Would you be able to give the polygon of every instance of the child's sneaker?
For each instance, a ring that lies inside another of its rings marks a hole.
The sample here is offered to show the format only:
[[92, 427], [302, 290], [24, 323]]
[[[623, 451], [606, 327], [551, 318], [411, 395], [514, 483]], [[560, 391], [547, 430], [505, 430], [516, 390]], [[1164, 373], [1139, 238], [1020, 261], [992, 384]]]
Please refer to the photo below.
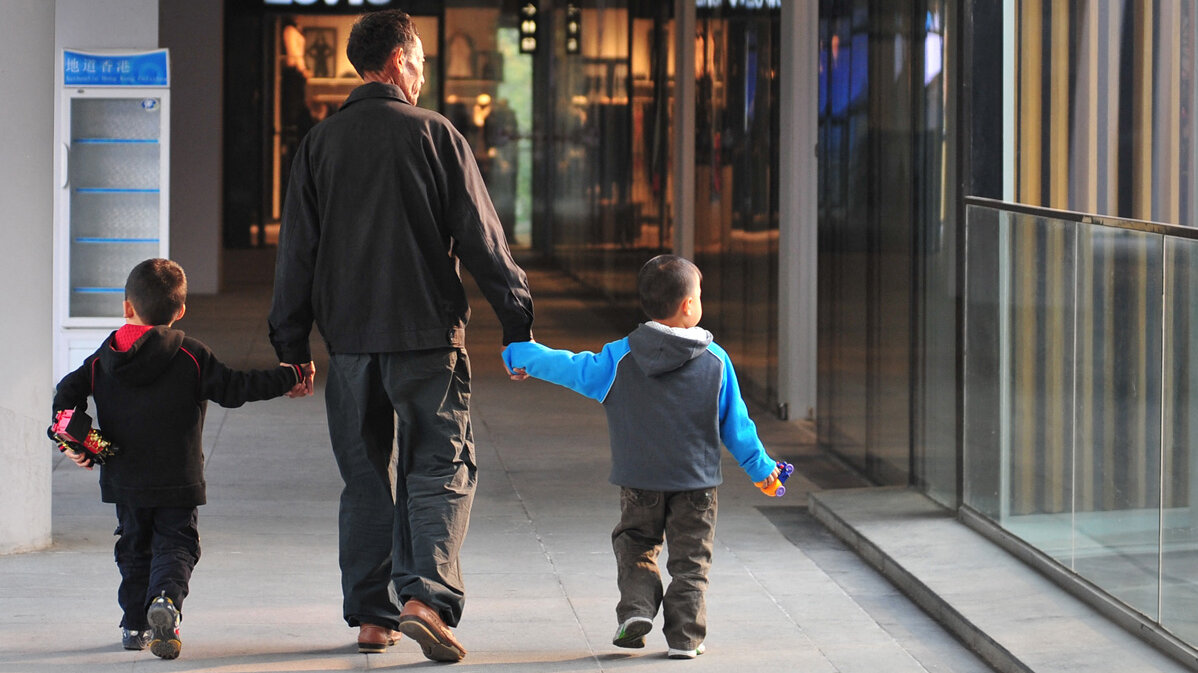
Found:
[[122, 632], [122, 644], [125, 649], [139, 651], [145, 649], [149, 644], [151, 637], [151, 633], [148, 629], [136, 630], [131, 630], [123, 627]]
[[669, 648], [668, 653], [668, 657], [672, 659], [692, 659], [704, 653], [705, 651], [705, 645], [701, 643], [696, 648], [692, 650]]
[[152, 630], [152, 638], [149, 644], [150, 649], [153, 654], [164, 659], [174, 659], [179, 656], [181, 648], [181, 642], [178, 628], [180, 620], [180, 616], [171, 599], [165, 596], [164, 591], [161, 596], [153, 601], [147, 612], [147, 620]]
[[652, 620], [645, 617], [632, 617], [622, 622], [612, 640], [613, 645], [624, 648], [643, 648], [645, 644], [644, 636], [652, 629]]

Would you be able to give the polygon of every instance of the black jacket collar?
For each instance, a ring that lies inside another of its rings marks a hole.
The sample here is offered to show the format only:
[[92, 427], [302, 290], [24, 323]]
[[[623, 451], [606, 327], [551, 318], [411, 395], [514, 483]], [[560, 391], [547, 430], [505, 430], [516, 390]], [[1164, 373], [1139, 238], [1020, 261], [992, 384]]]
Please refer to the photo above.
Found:
[[399, 87], [393, 84], [378, 82], [366, 82], [353, 90], [342, 105], [342, 109], [358, 101], [371, 98], [388, 98], [397, 100], [404, 103], [411, 104]]

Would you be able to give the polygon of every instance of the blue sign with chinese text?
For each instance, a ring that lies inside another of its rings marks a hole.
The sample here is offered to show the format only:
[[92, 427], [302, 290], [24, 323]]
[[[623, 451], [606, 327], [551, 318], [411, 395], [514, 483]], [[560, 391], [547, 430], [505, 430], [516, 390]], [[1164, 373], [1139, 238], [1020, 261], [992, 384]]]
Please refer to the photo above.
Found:
[[168, 49], [140, 52], [88, 52], [63, 50], [63, 82], [65, 86], [169, 87], [169, 70]]

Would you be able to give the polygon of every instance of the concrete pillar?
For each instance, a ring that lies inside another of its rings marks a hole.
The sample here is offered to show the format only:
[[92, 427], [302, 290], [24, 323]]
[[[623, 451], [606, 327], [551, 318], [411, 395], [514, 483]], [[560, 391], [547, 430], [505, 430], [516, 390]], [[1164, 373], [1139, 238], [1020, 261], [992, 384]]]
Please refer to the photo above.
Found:
[[53, 449], [46, 435], [52, 390], [51, 376], [52, 284], [53, 146], [54, 4], [38, 0], [15, 0], [5, 3], [0, 28], [0, 62], [9, 65], [0, 69], [0, 128], [6, 129], [4, 153], [0, 154], [0, 220], [5, 242], [0, 248], [0, 300], [6, 327], [0, 332], [0, 430], [0, 463], [5, 479], [0, 491], [0, 554], [46, 547], [50, 541], [50, 479]]
[[55, 127], [62, 48], [157, 47], [158, 0], [10, 0], [4, 4], [4, 20], [0, 25], [0, 62], [20, 66], [0, 69], [0, 88], [6, 92], [0, 104], [0, 127], [20, 131], [6, 134], [6, 149], [0, 160], [0, 199], [6, 244], [0, 247], [0, 289], [7, 328], [0, 331], [0, 445], [5, 484], [0, 490], [0, 554], [38, 549], [50, 544], [52, 446], [45, 436], [54, 384], [52, 369], [53, 319], [52, 315], [54, 184], [53, 158], [59, 131]]
[[782, 7], [782, 41], [780, 95], [780, 152], [779, 367], [779, 402], [787, 408], [790, 419], [813, 417], [816, 411], [817, 365], [818, 161], [816, 151], [818, 136], [818, 2], [783, 2]]
[[213, 294], [219, 291], [221, 245], [222, 199], [221, 168], [223, 129], [224, 4], [220, 2], [196, 2], [192, 0], [159, 0], [159, 46], [170, 49], [172, 83], [171, 94], [170, 256], [186, 270], [190, 294]]

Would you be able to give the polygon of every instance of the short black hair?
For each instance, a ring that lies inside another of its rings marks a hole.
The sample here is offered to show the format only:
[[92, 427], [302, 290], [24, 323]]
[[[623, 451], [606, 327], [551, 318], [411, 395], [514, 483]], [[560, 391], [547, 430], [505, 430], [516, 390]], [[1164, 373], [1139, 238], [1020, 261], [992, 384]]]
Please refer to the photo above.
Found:
[[638, 274], [637, 284], [638, 294], [642, 309], [649, 318], [656, 320], [668, 318], [676, 313], [681, 303], [692, 291], [696, 283], [701, 285], [702, 273], [694, 263], [682, 257], [670, 254], [662, 254], [651, 259], [643, 265]]
[[362, 15], [354, 24], [348, 39], [346, 53], [349, 60], [360, 76], [383, 70], [387, 60], [398, 46], [406, 50], [414, 44], [418, 35], [414, 22], [406, 12], [399, 10], [381, 10]]
[[151, 325], [169, 325], [186, 302], [187, 292], [187, 280], [183, 269], [176, 263], [168, 259], [152, 258], [137, 264], [129, 274], [125, 287], [125, 299], [130, 302], [140, 318]]

